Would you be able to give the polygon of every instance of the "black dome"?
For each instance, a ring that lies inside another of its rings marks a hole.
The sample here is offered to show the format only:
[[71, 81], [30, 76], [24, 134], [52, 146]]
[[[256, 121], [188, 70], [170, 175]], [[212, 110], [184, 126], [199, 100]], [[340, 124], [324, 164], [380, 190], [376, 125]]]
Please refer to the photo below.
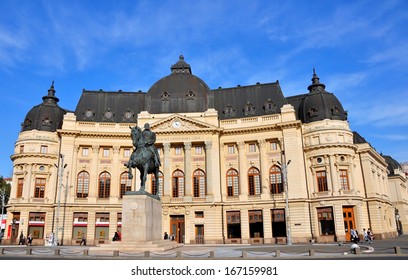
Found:
[[38, 105], [33, 107], [27, 114], [22, 125], [21, 131], [37, 130], [54, 132], [62, 127], [63, 116], [67, 113], [67, 110], [61, 108], [57, 104], [59, 100], [56, 96], [55, 98], [54, 81], [48, 91], [48, 95], [42, 97], [43, 102]]
[[166, 113], [189, 112], [205, 112], [209, 107], [210, 97], [211, 91], [204, 81], [192, 74], [190, 65], [184, 61], [184, 58], [181, 54], [177, 63], [171, 66], [172, 73], [156, 82], [147, 92], [146, 101], [146, 108], [149, 113]]
[[342, 105], [335, 95], [326, 91], [325, 89], [325, 85], [320, 83], [319, 78], [314, 71], [312, 80], [312, 84], [308, 88], [309, 92], [304, 98], [300, 106], [299, 111], [299, 117], [303, 123], [308, 123], [322, 120], [326, 119], [337, 120], [347, 120], [347, 114], [344, 110]]

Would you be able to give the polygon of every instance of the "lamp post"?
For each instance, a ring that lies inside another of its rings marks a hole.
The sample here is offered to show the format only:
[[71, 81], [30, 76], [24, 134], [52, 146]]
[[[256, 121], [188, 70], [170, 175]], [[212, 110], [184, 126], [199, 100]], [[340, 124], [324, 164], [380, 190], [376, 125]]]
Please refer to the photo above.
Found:
[[57, 208], [56, 227], [56, 233], [54, 237], [54, 245], [58, 246], [59, 244], [58, 240], [59, 222], [60, 205], [62, 188], [63, 184], [62, 180], [63, 180], [64, 169], [65, 169], [67, 165], [65, 164], [64, 166], [64, 155], [60, 154], [61, 161], [59, 166], [55, 166], [59, 168], [58, 175], [59, 184], [58, 191], [58, 203]]
[[292, 241], [290, 225], [289, 203], [288, 196], [287, 172], [287, 166], [290, 164], [291, 160], [289, 160], [286, 164], [285, 152], [283, 149], [282, 154], [282, 163], [278, 162], [277, 162], [282, 168], [285, 196], [285, 213], [286, 227], [287, 245], [292, 245]]

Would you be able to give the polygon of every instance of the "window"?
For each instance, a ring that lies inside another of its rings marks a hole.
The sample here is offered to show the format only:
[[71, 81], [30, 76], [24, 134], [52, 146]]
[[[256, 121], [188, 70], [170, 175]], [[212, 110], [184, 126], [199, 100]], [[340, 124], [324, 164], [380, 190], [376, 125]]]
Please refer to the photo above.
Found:
[[206, 193], [206, 175], [204, 171], [200, 169], [198, 169], [194, 171], [193, 176], [193, 196], [196, 197], [205, 197]]
[[109, 148], [103, 148], [103, 157], [109, 157]]
[[82, 149], [82, 156], [84, 157], [88, 157], [89, 155], [89, 148], [85, 147], [83, 148]]
[[180, 147], [175, 147], [175, 155], [182, 155], [182, 148]]
[[95, 239], [98, 240], [105, 240], [109, 239], [109, 213], [96, 213], [95, 216]]
[[77, 183], [77, 198], [87, 198], [88, 196], [89, 190], [89, 186], [90, 176], [88, 172], [84, 171], [83, 171], [78, 174]]
[[46, 179], [40, 178], [36, 178], [35, 183], [35, 188], [34, 197], [37, 198], [44, 198], [46, 182]]
[[20, 178], [19, 178], [17, 182], [17, 189], [16, 198], [21, 198], [22, 196], [23, 191], [24, 179]]
[[253, 167], [249, 169], [248, 174], [248, 179], [249, 195], [259, 195], [261, 190], [260, 185], [260, 174], [258, 169]]
[[202, 211], [195, 211], [195, 218], [204, 218], [204, 212]]
[[235, 154], [235, 146], [233, 145], [228, 145], [228, 154]]
[[129, 179], [129, 173], [127, 172], [123, 172], [120, 176], [120, 198], [124, 198], [123, 197], [127, 191], [131, 191], [131, 179]]
[[24, 153], [24, 145], [20, 145], [20, 153]]
[[42, 145], [40, 151], [41, 154], [46, 154], [48, 149], [48, 147], [44, 145]]
[[195, 149], [195, 154], [197, 155], [201, 155], [203, 152], [203, 147], [201, 146], [196, 146]]
[[129, 158], [131, 154], [130, 149], [127, 148], [125, 149], [124, 150], [123, 156], [126, 158]]
[[319, 228], [320, 230], [320, 235], [334, 235], [335, 233], [334, 223], [333, 212], [332, 207], [326, 207], [322, 208], [318, 208], [317, 211], [318, 216], [318, 220], [320, 224]]
[[327, 181], [326, 172], [327, 171], [319, 171], [317, 172], [316, 173], [318, 186], [318, 190], [319, 192], [328, 191]]
[[253, 153], [251, 152], [256, 152], [256, 145], [254, 143], [250, 143], [249, 146], [249, 152], [250, 152]]
[[250, 210], [249, 212], [248, 210], [249, 222], [249, 228], [250, 238], [263, 238], [263, 219], [262, 210]]
[[228, 211], [226, 212], [227, 220], [227, 234], [228, 238], [241, 238], [241, 231], [240, 216], [240, 212], [238, 211]]
[[271, 210], [272, 220], [272, 236], [275, 237], [286, 237], [286, 229], [285, 210], [283, 209], [273, 209]]
[[340, 170], [340, 185], [342, 190], [349, 190], [350, 186], [349, 187], [348, 175], [348, 171], [346, 170]]
[[283, 187], [282, 174], [281, 169], [277, 166], [275, 165], [270, 168], [269, 178], [270, 180], [270, 191], [272, 194], [276, 194], [284, 192]]
[[158, 181], [157, 183], [155, 176], [153, 175], [155, 174], [151, 174], [151, 193], [160, 196], [158, 197], [162, 197], [163, 193], [163, 177], [164, 177], [162, 172], [160, 171], [159, 170]]
[[172, 179], [172, 197], [176, 198], [179, 197], [183, 197], [184, 195], [184, 174], [181, 170], [177, 170], [173, 172]]
[[270, 142], [270, 149], [273, 150], [278, 150], [278, 143], [276, 142]]
[[109, 198], [110, 194], [111, 177], [109, 173], [107, 172], [102, 172], [99, 177], [99, 192], [98, 197], [101, 198]]
[[238, 196], [239, 194], [239, 178], [238, 171], [232, 168], [227, 171], [227, 196]]

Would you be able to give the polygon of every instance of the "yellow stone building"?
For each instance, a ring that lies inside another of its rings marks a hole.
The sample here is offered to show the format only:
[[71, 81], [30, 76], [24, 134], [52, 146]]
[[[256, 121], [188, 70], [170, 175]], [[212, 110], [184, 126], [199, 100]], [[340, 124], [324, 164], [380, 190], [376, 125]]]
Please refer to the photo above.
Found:
[[181, 55], [179, 61], [171, 66], [171, 74], [157, 81], [147, 92], [116, 92], [84, 90], [75, 111], [59, 108], [53, 83], [41, 104], [33, 107], [25, 118], [12, 155], [13, 166], [12, 193], [7, 207], [8, 217], [5, 238], [5, 242], [17, 243], [20, 233], [34, 235], [34, 244], [45, 244], [53, 234], [57, 242], [64, 245], [80, 243], [83, 232], [89, 244], [110, 243], [115, 232], [121, 230], [122, 200], [127, 191], [138, 190], [141, 181], [133, 169], [135, 179], [129, 180], [126, 166], [133, 149], [129, 127], [150, 125], [157, 137], [155, 144], [160, 154], [160, 177], [157, 182], [149, 174], [147, 190], [160, 196], [162, 203], [162, 231], [174, 236], [176, 242], [213, 244], [232, 243], [249, 243], [254, 244], [346, 241], [352, 227], [362, 233], [363, 229], [372, 228], [376, 238], [394, 237], [407, 226], [408, 201], [406, 177], [398, 164], [391, 175], [388, 169], [390, 159], [382, 156], [356, 132], [350, 130], [346, 112], [337, 98], [327, 91], [315, 72], [307, 93], [284, 98], [279, 82], [210, 90], [203, 80], [193, 75], [190, 67]]

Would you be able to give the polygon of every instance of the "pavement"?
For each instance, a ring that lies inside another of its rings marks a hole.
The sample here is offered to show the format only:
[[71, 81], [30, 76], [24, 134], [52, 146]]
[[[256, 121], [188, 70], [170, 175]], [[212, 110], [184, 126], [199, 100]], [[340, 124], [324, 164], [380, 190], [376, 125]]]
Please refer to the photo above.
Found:
[[[408, 259], [408, 235], [402, 235], [395, 238], [380, 240], [374, 240], [372, 244], [363, 242], [359, 243], [360, 251], [359, 255], [351, 253], [351, 247], [354, 243], [349, 242], [339, 243], [297, 243], [292, 245], [270, 244], [224, 244], [216, 245], [204, 244], [200, 245], [196, 244], [186, 244], [180, 247], [162, 252], [151, 252], [149, 257], [156, 259], [173, 259], [177, 258], [192, 259], [212, 258], [213, 259], [234, 259], [238, 258], [259, 259], [279, 258], [286, 259], [302, 259], [307, 258], [330, 259], [334, 259], [355, 257], [368, 259], [369, 258], [375, 258], [382, 259], [386, 258], [399, 259]], [[0, 259], [16, 259], [21, 258], [26, 259], [33, 258], [54, 259], [56, 258], [65, 259], [69, 258], [74, 259], [123, 259], [144, 258], [144, 252], [138, 252], [130, 253], [120, 252], [116, 256], [112, 252], [93, 252], [88, 255], [82, 253], [87, 249], [94, 246], [40, 246], [4, 245], [0, 247], [3, 252], [0, 256]], [[32, 249], [31, 255], [27, 255], [27, 249]], [[60, 250], [60, 255], [55, 255], [55, 250]]]

